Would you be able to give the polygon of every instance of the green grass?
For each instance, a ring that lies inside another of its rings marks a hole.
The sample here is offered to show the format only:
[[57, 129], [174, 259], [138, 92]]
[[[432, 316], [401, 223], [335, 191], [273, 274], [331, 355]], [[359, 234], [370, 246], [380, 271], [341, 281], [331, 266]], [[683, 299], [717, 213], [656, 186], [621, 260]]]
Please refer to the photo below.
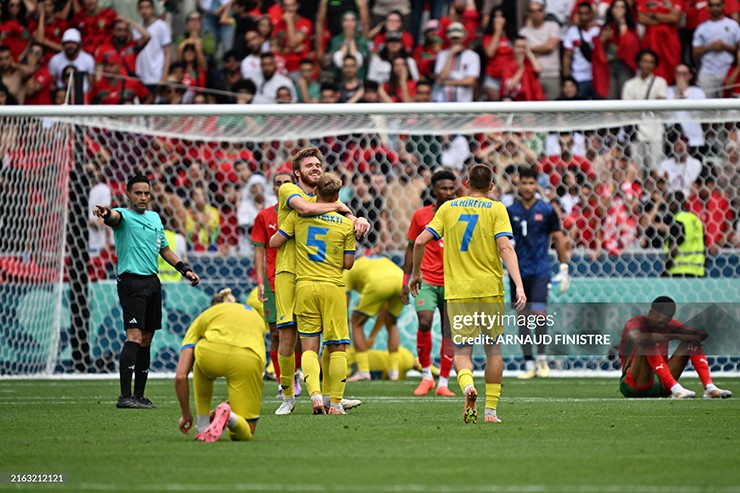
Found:
[[[348, 392], [365, 403], [347, 416], [311, 416], [309, 400], [303, 395], [293, 416], [277, 417], [272, 414], [278, 403], [269, 384], [254, 442], [241, 444], [224, 439], [214, 444], [202, 444], [180, 434], [176, 426], [179, 413], [171, 380], [151, 380], [146, 394], [160, 407], [155, 410], [116, 410], [117, 381], [0, 381], [0, 421], [5, 438], [0, 451], [1, 473], [65, 473], [64, 485], [23, 485], [21, 489], [85, 491], [175, 491], [480, 492], [612, 492], [649, 493], [740, 492], [740, 398], [718, 401], [627, 400], [620, 397], [615, 379], [556, 379], [526, 382], [505, 379], [499, 413], [504, 423], [490, 426], [479, 421], [478, 425], [462, 423], [462, 398], [412, 397], [416, 379], [398, 382], [362, 382], [348, 385]], [[740, 379], [718, 379], [719, 386], [740, 392]], [[702, 387], [697, 380], [686, 379], [686, 386], [697, 391]], [[4, 475], [0, 490], [16, 488]], [[225, 398], [225, 386], [218, 385], [216, 398]]]

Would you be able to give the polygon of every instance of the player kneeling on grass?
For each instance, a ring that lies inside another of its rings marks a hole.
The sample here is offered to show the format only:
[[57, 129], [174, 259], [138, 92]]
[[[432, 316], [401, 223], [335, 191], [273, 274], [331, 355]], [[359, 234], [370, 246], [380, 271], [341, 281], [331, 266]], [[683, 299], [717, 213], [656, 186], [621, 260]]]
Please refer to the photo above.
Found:
[[[700, 344], [709, 335], [704, 331], [692, 328], [673, 318], [677, 308], [674, 300], [666, 296], [660, 296], [653, 301], [647, 316], [638, 316], [629, 320], [623, 330], [620, 348], [623, 371], [620, 383], [620, 390], [624, 396], [630, 398], [653, 397], [668, 397], [680, 399], [694, 398], [696, 393], [685, 388], [677, 381], [690, 359], [705, 388], [703, 398], [730, 398], [733, 392], [717, 388], [712, 381], [706, 356]], [[668, 345], [671, 340], [681, 341], [676, 350], [668, 359]]]
[[[347, 414], [342, 404], [346, 381], [347, 359], [346, 348], [350, 341], [345, 302], [345, 285], [342, 270], [352, 268], [354, 264], [356, 244], [353, 224], [349, 219], [335, 212], [311, 216], [291, 212], [270, 240], [271, 248], [279, 248], [291, 238], [295, 238], [296, 271], [295, 316], [303, 350], [303, 369], [306, 385], [312, 400], [313, 414], [324, 414], [327, 406], [329, 414]], [[336, 201], [341, 184], [339, 177], [332, 173], [325, 173], [319, 177], [317, 187], [317, 203], [331, 203]], [[321, 368], [318, 355], [321, 335], [324, 340], [324, 397], [321, 391]]]
[[[196, 440], [207, 442], [216, 442], [227, 427], [232, 440], [252, 440], [259, 415], [263, 389], [262, 374], [265, 364], [264, 321], [251, 307], [237, 303], [235, 298], [227, 287], [212, 298], [212, 306], [199, 315], [190, 326], [183, 340], [175, 380], [175, 388], [182, 414], [179, 420], [179, 429], [187, 435], [194, 422], [190, 407], [188, 374], [193, 370], [193, 383], [197, 415], [197, 427]], [[219, 377], [226, 377], [229, 401], [218, 405], [211, 418], [210, 414], [215, 380]]]

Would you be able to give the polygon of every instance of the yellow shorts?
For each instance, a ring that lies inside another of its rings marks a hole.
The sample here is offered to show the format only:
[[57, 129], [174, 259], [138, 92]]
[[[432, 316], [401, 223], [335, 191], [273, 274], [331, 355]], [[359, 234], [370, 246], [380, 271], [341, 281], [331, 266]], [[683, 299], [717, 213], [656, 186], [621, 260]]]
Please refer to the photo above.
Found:
[[309, 281], [302, 281], [297, 284], [296, 295], [296, 319], [301, 337], [317, 337], [323, 333], [323, 345], [350, 344], [346, 302], [345, 289], [330, 283]]
[[290, 272], [282, 272], [275, 275], [275, 292], [277, 316], [277, 328], [289, 327], [295, 324], [294, 312], [296, 285], [295, 274]]
[[388, 278], [372, 284], [368, 283], [360, 294], [360, 298], [354, 311], [371, 317], [377, 316], [383, 304], [388, 303], [387, 310], [393, 317], [398, 318], [402, 311], [404, 306], [400, 298], [401, 294], [402, 282], [395, 278]]
[[488, 345], [495, 344], [497, 337], [504, 333], [504, 296], [447, 300], [446, 311], [450, 324], [453, 343], [458, 346], [471, 345]]
[[211, 409], [215, 380], [219, 377], [225, 377], [227, 381], [228, 399], [233, 412], [249, 421], [257, 420], [260, 416], [260, 411], [263, 386], [262, 372], [265, 365], [265, 356], [247, 348], [240, 348], [228, 345], [201, 340], [194, 349], [195, 361], [193, 371], [193, 383], [197, 415], [208, 415]]

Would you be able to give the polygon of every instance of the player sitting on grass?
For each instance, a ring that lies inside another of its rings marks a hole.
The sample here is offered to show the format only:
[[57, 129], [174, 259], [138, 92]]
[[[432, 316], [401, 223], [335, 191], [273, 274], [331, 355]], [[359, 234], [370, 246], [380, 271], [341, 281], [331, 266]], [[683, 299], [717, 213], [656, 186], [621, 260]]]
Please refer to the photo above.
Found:
[[[620, 348], [623, 371], [620, 383], [620, 390], [624, 396], [629, 398], [652, 397], [669, 397], [679, 399], [694, 398], [696, 393], [683, 387], [678, 380], [690, 359], [705, 388], [703, 398], [728, 398], [732, 396], [732, 392], [718, 388], [712, 381], [706, 356], [700, 344], [709, 335], [704, 331], [692, 328], [673, 318], [677, 308], [674, 300], [666, 296], [660, 296], [654, 300], [647, 315], [634, 317], [627, 322], [623, 330]], [[668, 359], [668, 346], [671, 339], [680, 341], [675, 353]]]
[[[186, 435], [194, 424], [190, 406], [188, 374], [193, 370], [193, 383], [197, 415], [197, 429], [196, 440], [207, 442], [217, 442], [226, 426], [232, 440], [252, 440], [259, 416], [263, 389], [262, 374], [265, 363], [264, 321], [251, 307], [237, 303], [228, 287], [213, 297], [211, 306], [195, 319], [189, 328], [183, 340], [175, 378], [175, 389], [182, 413], [179, 422], [179, 429]], [[215, 380], [219, 376], [227, 379], [228, 401], [217, 406], [211, 420], [210, 412]]]
[[[350, 220], [335, 212], [312, 216], [299, 215], [293, 211], [280, 225], [278, 232], [270, 240], [270, 247], [279, 248], [290, 239], [295, 237], [295, 262], [296, 286], [294, 311], [303, 349], [303, 365], [304, 377], [312, 402], [314, 414], [325, 414], [325, 405], [320, 386], [321, 367], [319, 362], [320, 336], [324, 338], [324, 351], [329, 351], [329, 364], [324, 369], [324, 390], [330, 393], [329, 414], [347, 414], [341, 403], [345, 389], [347, 364], [346, 348], [350, 341], [344, 295], [343, 270], [353, 268], [356, 244], [353, 224]], [[318, 178], [317, 191], [317, 204], [336, 203], [341, 183], [339, 177], [332, 173], [325, 173]]]

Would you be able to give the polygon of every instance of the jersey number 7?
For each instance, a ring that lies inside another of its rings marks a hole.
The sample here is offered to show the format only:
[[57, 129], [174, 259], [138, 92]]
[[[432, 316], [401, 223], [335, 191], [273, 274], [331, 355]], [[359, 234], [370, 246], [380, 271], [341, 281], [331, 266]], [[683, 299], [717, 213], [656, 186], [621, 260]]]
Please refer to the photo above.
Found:
[[479, 214], [462, 214], [459, 218], [459, 222], [466, 222], [467, 224], [462, 240], [460, 248], [460, 252], [467, 252], [469, 247], [470, 241], [479, 218]]
[[323, 236], [327, 234], [329, 228], [314, 226], [309, 226], [306, 244], [308, 247], [317, 247], [317, 253], [308, 253], [308, 259], [317, 262], [324, 262], [326, 257], [326, 242], [323, 240], [316, 237], [319, 236]]

